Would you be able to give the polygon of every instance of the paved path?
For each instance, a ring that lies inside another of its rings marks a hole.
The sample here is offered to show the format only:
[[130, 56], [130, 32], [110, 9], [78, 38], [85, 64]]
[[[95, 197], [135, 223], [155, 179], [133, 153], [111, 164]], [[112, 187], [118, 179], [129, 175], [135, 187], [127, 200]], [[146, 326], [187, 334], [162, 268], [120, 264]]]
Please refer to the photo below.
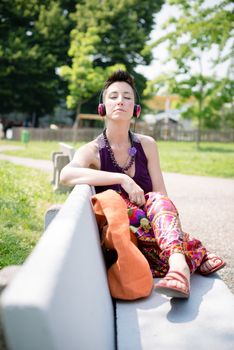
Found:
[[[176, 205], [180, 213], [181, 222], [184, 230], [202, 241], [207, 248], [223, 257], [227, 261], [227, 266], [222, 270], [219, 273], [234, 294], [234, 241], [233, 237], [234, 231], [234, 180], [228, 179], [186, 175], [169, 173], [164, 173], [164, 178], [169, 195]], [[0, 159], [4, 159], [12, 162], [18, 164], [44, 170], [48, 172], [52, 171], [52, 165], [50, 161], [38, 160], [8, 156], [0, 153]]]
[[24, 149], [24, 146], [2, 145], [4, 146], [0, 146], [0, 160], [6, 160], [14, 163], [15, 164], [21, 165], [38, 169], [49, 172], [52, 172], [53, 169], [52, 162], [48, 160], [38, 160], [29, 158], [17, 157], [18, 156], [5, 155], [3, 152], [7, 150], [17, 150]]
[[51, 161], [43, 160], [37, 160], [29, 158], [21, 158], [14, 156], [5, 155], [1, 153], [0, 154], [0, 160], [6, 160], [11, 162], [15, 164], [22, 165], [28, 167], [39, 169], [45, 171], [53, 173], [52, 172], [53, 167]]
[[184, 231], [191, 233], [191, 235], [201, 240], [209, 250], [218, 254], [224, 258], [228, 265], [218, 273], [234, 294], [234, 180], [230, 179], [196, 176], [191, 176], [179, 174], [167, 173], [164, 176], [169, 195], [176, 205], [179, 211], [181, 221]]

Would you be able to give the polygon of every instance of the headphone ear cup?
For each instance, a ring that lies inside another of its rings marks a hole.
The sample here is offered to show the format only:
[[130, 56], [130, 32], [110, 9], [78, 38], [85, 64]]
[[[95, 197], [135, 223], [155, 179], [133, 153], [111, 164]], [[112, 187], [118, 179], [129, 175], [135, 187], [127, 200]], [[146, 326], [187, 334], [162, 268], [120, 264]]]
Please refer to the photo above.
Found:
[[141, 106], [139, 104], [135, 104], [134, 107], [134, 111], [133, 116], [137, 118], [141, 117], [140, 116], [141, 110]]
[[98, 114], [103, 117], [104, 116], [106, 115], [106, 111], [105, 104], [101, 103], [99, 103], [98, 108]]

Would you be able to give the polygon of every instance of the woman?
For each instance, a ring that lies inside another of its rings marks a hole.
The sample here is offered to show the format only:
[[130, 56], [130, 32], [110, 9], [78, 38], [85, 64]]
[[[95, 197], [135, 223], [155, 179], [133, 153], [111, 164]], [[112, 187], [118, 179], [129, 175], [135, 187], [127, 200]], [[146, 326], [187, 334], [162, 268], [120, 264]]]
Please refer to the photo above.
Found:
[[153, 277], [163, 277], [155, 286], [157, 291], [172, 297], [188, 298], [190, 293], [190, 274], [197, 270], [202, 274], [207, 275], [223, 267], [225, 263], [222, 259], [208, 252], [197, 239], [191, 239], [188, 234], [183, 232], [181, 228], [176, 208], [168, 197], [160, 167], [159, 157], [155, 140], [151, 137], [130, 132], [130, 125], [132, 117], [139, 117], [140, 111], [140, 106], [136, 104], [137, 94], [132, 77], [126, 72], [120, 70], [111, 75], [106, 82], [101, 95], [101, 102], [99, 106], [99, 114], [106, 117], [106, 129], [94, 140], [81, 147], [76, 153], [73, 160], [61, 171], [61, 181], [64, 185], [71, 186], [82, 184], [94, 185], [97, 193], [109, 189], [114, 189], [123, 197], [127, 204], [131, 228], [135, 233], [138, 239], [139, 247], [149, 262]]

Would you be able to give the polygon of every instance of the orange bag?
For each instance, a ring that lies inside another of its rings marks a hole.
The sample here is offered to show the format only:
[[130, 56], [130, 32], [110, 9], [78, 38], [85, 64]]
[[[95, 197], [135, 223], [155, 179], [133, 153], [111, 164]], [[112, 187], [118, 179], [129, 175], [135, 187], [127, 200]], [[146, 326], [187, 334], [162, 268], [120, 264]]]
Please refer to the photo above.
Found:
[[115, 249], [117, 253], [117, 261], [111, 265], [107, 272], [110, 291], [112, 296], [115, 298], [127, 300], [132, 300], [147, 296], [151, 293], [153, 285], [153, 280], [149, 265], [145, 257], [131, 240], [130, 235], [129, 221], [126, 204], [119, 194], [112, 190], [108, 190], [99, 194], [92, 196], [92, 202], [97, 221], [99, 228], [102, 232], [102, 238], [105, 248], [111, 249]]

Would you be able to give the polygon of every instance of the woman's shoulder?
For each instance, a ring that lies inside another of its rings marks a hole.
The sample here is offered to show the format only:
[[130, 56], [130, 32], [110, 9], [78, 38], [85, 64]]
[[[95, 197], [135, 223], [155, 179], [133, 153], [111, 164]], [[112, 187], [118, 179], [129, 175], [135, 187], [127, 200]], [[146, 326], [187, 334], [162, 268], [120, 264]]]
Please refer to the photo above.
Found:
[[154, 147], [156, 143], [154, 138], [150, 136], [142, 134], [134, 133], [134, 139], [142, 144], [143, 148], [148, 146], [148, 147], [152, 147], [152, 144]]
[[86, 152], [90, 153], [88, 152], [93, 152], [98, 150], [98, 144], [97, 139], [95, 139], [91, 141], [86, 143], [79, 148], [78, 151], [80, 153]]
[[75, 154], [74, 159], [75, 160], [80, 158], [80, 157], [89, 159], [96, 158], [96, 157], [98, 153], [98, 144], [97, 139], [95, 139], [91, 141], [86, 143], [79, 147]]
[[94, 140], [89, 142], [81, 146], [76, 152], [72, 161], [73, 165], [78, 165], [82, 167], [88, 167], [98, 169], [99, 164], [99, 160], [98, 143], [96, 139]]
[[153, 159], [154, 159], [157, 153], [157, 147], [156, 142], [154, 138], [150, 136], [141, 134], [135, 134], [139, 141], [147, 158], [148, 160]]

